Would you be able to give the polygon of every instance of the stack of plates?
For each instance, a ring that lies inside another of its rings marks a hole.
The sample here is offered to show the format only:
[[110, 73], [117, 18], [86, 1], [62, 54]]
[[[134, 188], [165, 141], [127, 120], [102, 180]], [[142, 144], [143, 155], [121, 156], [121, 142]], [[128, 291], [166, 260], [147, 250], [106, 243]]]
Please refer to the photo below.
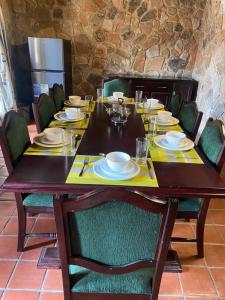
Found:
[[84, 107], [88, 105], [88, 101], [82, 100], [76, 102], [72, 102], [69, 100], [67, 100], [63, 103], [67, 106], [72, 107], [78, 107], [76, 108]]
[[47, 139], [45, 134], [43, 133], [41, 133], [35, 137], [34, 138], [34, 143], [38, 145], [43, 147], [50, 148], [63, 147], [64, 145], [63, 141], [58, 140], [54, 141], [50, 141]]
[[194, 142], [189, 139], [185, 137], [184, 139], [185, 140], [178, 144], [172, 144], [167, 141], [166, 135], [159, 135], [154, 138], [154, 140], [155, 144], [160, 147], [168, 150], [179, 151], [184, 151], [189, 150], [193, 148], [194, 148]]
[[138, 175], [140, 171], [140, 167], [139, 166], [135, 161], [131, 160], [130, 160], [128, 164], [124, 170], [119, 172], [119, 173], [110, 169], [107, 163], [105, 158], [101, 158], [103, 159], [98, 160], [93, 166], [94, 173], [101, 177], [105, 179], [112, 180], [127, 180], [132, 178]]
[[[162, 121], [158, 119], [158, 116], [157, 119], [157, 124], [163, 126], [170, 126], [175, 125], [179, 123], [179, 120], [177, 118], [170, 116], [172, 117], [169, 117], [166, 121]], [[150, 121], [153, 122], [153, 120]]]
[[84, 113], [80, 112], [76, 114], [76, 117], [72, 119], [68, 118], [68, 117], [65, 112], [59, 112], [55, 114], [54, 117], [56, 120], [64, 122], [74, 122], [83, 120], [85, 117]]

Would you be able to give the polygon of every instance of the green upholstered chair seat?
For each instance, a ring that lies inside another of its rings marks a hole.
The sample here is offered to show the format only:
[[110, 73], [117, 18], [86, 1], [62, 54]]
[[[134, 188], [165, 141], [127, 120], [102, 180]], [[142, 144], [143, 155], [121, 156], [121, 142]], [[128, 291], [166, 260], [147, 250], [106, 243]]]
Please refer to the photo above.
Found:
[[[26, 206], [38, 206], [53, 207], [53, 195], [49, 194], [30, 194], [24, 198], [23, 205]], [[68, 197], [71, 198], [75, 198], [79, 195], [75, 194], [69, 194]]]
[[196, 212], [200, 211], [201, 205], [201, 199], [199, 198], [181, 198], [179, 199], [178, 212]]
[[206, 126], [203, 131], [199, 140], [198, 147], [202, 150], [205, 155], [212, 163], [216, 164], [218, 157], [221, 151], [221, 149], [223, 145], [223, 140], [221, 139], [221, 135], [220, 128], [216, 125], [209, 125], [211, 126]]
[[40, 206], [49, 207], [53, 207], [53, 195], [47, 194], [31, 194], [27, 196], [26, 196], [23, 202], [23, 205], [26, 206], [35, 206], [42, 207]]
[[194, 130], [196, 122], [197, 115], [194, 107], [192, 103], [187, 104], [183, 105], [181, 109], [179, 114], [179, 118], [181, 122], [182, 127], [189, 133], [192, 134]]
[[63, 90], [60, 86], [57, 85], [53, 87], [53, 97], [56, 109], [58, 111], [62, 109], [64, 105], [64, 101], [66, 100], [65, 94]]
[[72, 292], [77, 293], [110, 293], [133, 294], [151, 294], [151, 288], [150, 283], [153, 276], [154, 270], [151, 268], [147, 268], [132, 272], [119, 275], [110, 275], [97, 273], [81, 267], [73, 265], [69, 266], [69, 270], [71, 281], [71, 286]]
[[71, 251], [73, 256], [83, 256], [100, 262], [105, 264], [116, 265], [126, 264], [132, 262], [142, 259], [151, 259], [155, 257], [156, 248], [161, 222], [161, 216], [145, 211], [130, 204], [116, 201], [114, 202], [106, 203], [91, 209], [80, 212], [73, 213], [69, 213], [68, 217], [69, 221], [69, 226], [71, 233]]
[[123, 92], [125, 97], [129, 97], [129, 91], [130, 89], [129, 80], [123, 79], [114, 79], [110, 81], [104, 83], [104, 96], [108, 97], [113, 95], [113, 92]]
[[173, 95], [171, 99], [170, 106], [169, 104], [169, 109], [172, 113], [173, 116], [176, 117], [178, 116], [180, 108], [180, 97], [177, 93], [176, 95]]

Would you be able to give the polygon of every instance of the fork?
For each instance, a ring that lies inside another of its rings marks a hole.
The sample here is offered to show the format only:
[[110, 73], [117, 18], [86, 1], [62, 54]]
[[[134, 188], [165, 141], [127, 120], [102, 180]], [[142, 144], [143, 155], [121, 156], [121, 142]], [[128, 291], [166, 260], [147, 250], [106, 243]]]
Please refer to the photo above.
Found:
[[82, 176], [84, 171], [85, 166], [88, 165], [89, 161], [89, 157], [85, 157], [82, 168], [79, 174], [79, 176]]

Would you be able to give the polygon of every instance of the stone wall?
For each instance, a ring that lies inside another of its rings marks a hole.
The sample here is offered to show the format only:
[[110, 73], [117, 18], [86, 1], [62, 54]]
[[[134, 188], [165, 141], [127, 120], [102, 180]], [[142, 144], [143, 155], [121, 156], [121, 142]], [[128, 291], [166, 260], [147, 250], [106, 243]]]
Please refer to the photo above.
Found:
[[197, 98], [197, 102], [199, 107], [204, 113], [203, 117], [204, 121], [201, 126], [203, 126], [208, 117], [219, 118], [225, 122], [225, 0], [208, 0], [204, 12], [201, 29], [202, 33], [199, 40], [199, 46], [193, 73], [194, 78], [199, 81], [199, 86]]
[[194, 66], [199, 38], [201, 34], [200, 27], [206, 0], [13, 0], [14, 40], [15, 45], [22, 43], [30, 36], [67, 38], [72, 41], [73, 55], [73, 85], [74, 93], [79, 94], [95, 93], [96, 88], [104, 75], [112, 73], [131, 74], [138, 74], [154, 76], [190, 77]]

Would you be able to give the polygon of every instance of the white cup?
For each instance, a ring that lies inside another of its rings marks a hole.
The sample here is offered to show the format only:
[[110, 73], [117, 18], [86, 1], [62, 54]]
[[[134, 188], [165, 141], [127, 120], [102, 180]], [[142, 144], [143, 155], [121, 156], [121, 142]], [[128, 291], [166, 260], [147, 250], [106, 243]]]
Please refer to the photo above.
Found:
[[80, 112], [80, 109], [76, 108], [66, 108], [65, 111], [66, 115], [68, 119], [75, 119]]
[[181, 144], [184, 140], [186, 136], [184, 133], [176, 131], [170, 131], [166, 133], [166, 139], [169, 144], [173, 145], [177, 145]]
[[106, 155], [106, 161], [110, 169], [117, 172], [122, 171], [128, 164], [130, 160], [130, 155], [127, 155], [129, 154], [123, 152], [115, 151], [116, 152], [111, 152]]
[[63, 132], [64, 134], [64, 129], [60, 128], [47, 128], [43, 131], [44, 135], [43, 138], [45, 139], [43, 140], [50, 142], [50, 143], [54, 143], [59, 144], [57, 143], [62, 143], [63, 139], [62, 141]]
[[172, 113], [167, 111], [161, 111], [157, 113], [158, 117], [157, 115], [158, 121], [163, 122], [169, 121], [167, 120], [171, 117]]
[[80, 102], [81, 101], [81, 97], [79, 96], [69, 96], [69, 102], [72, 104], [76, 104]]
[[119, 98], [123, 98], [124, 97], [124, 93], [122, 92], [113, 92], [113, 98], [118, 99]]
[[147, 100], [147, 106], [149, 107], [153, 107], [157, 105], [159, 101], [158, 99], [150, 98], [148, 99]]

